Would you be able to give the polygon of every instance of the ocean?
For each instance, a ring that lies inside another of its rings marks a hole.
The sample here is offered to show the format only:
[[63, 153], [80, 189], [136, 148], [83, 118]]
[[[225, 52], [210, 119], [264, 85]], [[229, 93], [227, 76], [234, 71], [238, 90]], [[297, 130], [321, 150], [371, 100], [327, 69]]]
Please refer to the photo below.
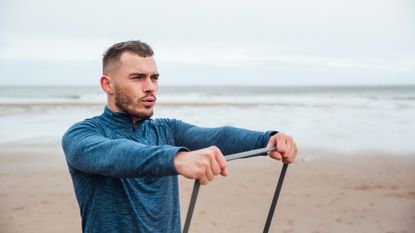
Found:
[[[174, 118], [205, 127], [218, 127], [227, 125], [258, 130], [273, 129], [291, 134], [297, 142], [300, 151], [333, 151], [343, 153], [371, 152], [371, 154], [402, 154], [415, 155], [415, 120], [415, 86], [327, 86], [309, 87], [291, 86], [287, 87], [257, 86], [224, 86], [220, 87], [210, 86], [160, 86], [154, 117]], [[24, 145], [34, 143], [59, 143], [60, 137], [70, 125], [78, 121], [100, 114], [105, 106], [106, 96], [99, 87], [0, 87], [0, 121], [2, 129], [0, 133], [0, 145]]]

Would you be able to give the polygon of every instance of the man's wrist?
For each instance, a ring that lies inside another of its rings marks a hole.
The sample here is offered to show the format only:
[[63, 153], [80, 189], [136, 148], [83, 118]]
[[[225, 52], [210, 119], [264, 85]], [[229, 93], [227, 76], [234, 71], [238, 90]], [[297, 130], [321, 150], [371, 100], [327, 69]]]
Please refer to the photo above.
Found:
[[265, 134], [265, 136], [266, 134], [265, 139], [266, 140], [264, 144], [265, 147], [268, 143], [271, 137], [279, 133], [278, 131], [274, 130], [268, 130], [270, 131], [266, 131]]
[[175, 156], [174, 159], [173, 164], [174, 162], [174, 167], [177, 173], [180, 174], [180, 172], [182, 169], [182, 158], [189, 152], [183, 151], [178, 151]]

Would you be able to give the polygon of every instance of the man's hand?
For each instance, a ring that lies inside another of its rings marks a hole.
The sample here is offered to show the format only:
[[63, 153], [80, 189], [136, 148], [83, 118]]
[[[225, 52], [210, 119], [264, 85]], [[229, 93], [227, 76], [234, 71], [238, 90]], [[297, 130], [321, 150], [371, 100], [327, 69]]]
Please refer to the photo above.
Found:
[[297, 147], [295, 142], [294, 142], [292, 137], [283, 133], [278, 133], [274, 135], [269, 139], [267, 147], [271, 147], [273, 146], [277, 147], [277, 150], [268, 153], [269, 156], [273, 158], [278, 160], [282, 160], [284, 164], [289, 164], [293, 162], [297, 154]]
[[194, 179], [198, 179], [201, 184], [207, 184], [208, 182], [213, 180], [216, 175], [220, 174], [223, 176], [227, 176], [228, 173], [227, 168], [227, 163], [221, 151], [215, 146], [211, 146], [211, 147], [189, 152], [178, 152], [174, 160], [174, 165], [178, 173], [188, 178]]

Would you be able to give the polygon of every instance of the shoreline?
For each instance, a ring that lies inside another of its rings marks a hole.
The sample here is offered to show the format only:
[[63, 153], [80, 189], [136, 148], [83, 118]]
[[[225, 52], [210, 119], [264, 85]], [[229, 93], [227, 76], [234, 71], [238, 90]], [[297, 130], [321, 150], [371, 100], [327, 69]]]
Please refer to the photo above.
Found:
[[[271, 102], [273, 101], [258, 103], [254, 101], [251, 102], [247, 101], [243, 102], [223, 101], [180, 101], [174, 102], [164, 101], [162, 102], [157, 102], [157, 106], [180, 106], [203, 107], [230, 106], [241, 107], [273, 106], [292, 107], [331, 107], [327, 104], [315, 104], [311, 105], [307, 104], [295, 103]], [[56, 107], [63, 107], [67, 108], [80, 107], [103, 107], [107, 104], [103, 103], [94, 103], [86, 102], [82, 103], [66, 102], [56, 102], [44, 103], [33, 102], [29, 103], [0, 103], [0, 108], [20, 108], [27, 109], [41, 107], [47, 108]]]

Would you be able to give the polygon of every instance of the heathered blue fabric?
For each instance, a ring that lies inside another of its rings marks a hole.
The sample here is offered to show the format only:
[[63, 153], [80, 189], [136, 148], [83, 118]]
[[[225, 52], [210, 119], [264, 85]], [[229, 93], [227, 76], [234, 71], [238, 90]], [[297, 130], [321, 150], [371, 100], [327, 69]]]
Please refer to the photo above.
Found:
[[81, 213], [83, 232], [87, 233], [124, 232], [128, 233], [137, 232], [170, 232], [177, 233], [181, 232], [177, 172], [174, 167], [174, 157], [178, 151], [194, 150], [214, 145], [218, 146], [225, 155], [258, 148], [266, 146], [269, 137], [274, 131], [259, 132], [231, 127], [211, 128], [202, 128], [173, 119], [146, 119], [133, 125], [130, 117], [124, 113], [115, 113], [106, 107], [102, 115], [75, 124], [63, 136], [62, 143]]

